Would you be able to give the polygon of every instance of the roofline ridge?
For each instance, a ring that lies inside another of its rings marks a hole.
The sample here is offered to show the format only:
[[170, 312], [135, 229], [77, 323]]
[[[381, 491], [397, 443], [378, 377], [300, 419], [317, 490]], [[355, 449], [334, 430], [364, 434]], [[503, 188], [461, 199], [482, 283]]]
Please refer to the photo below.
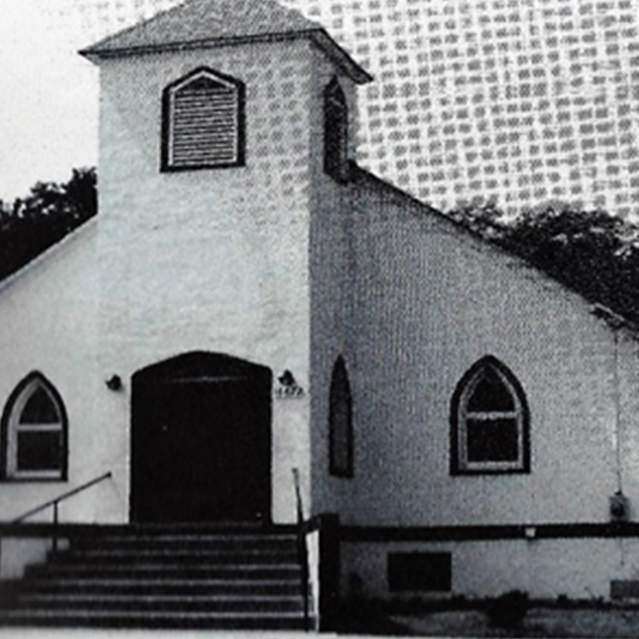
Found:
[[319, 27], [315, 29], [301, 30], [292, 30], [261, 34], [217, 37], [213, 36], [205, 38], [169, 41], [160, 43], [124, 46], [105, 50], [95, 50], [101, 43], [80, 50], [79, 53], [84, 56], [111, 57], [117, 57], [129, 53], [138, 52], [142, 53], [147, 52], [151, 53], [168, 49], [172, 50], [178, 48], [197, 48], [219, 42], [221, 46], [235, 42], [278, 39], [288, 36], [288, 39], [309, 36], [316, 32], [322, 31]]
[[4, 291], [14, 285], [14, 283], [36, 270], [45, 262], [70, 245], [72, 245], [79, 236], [90, 231], [97, 228], [98, 221], [97, 214], [87, 219], [68, 233], [36, 255], [17, 269], [0, 280], [0, 294], [4, 293]]
[[438, 220], [451, 226], [462, 235], [510, 259], [514, 260], [533, 271], [541, 278], [550, 282], [565, 292], [575, 296], [585, 304], [591, 315], [605, 322], [612, 330], [625, 329], [639, 341], [639, 325], [632, 319], [611, 309], [601, 302], [590, 298], [580, 290], [564, 282], [530, 261], [524, 256], [502, 244], [494, 241], [449, 215], [445, 212], [429, 204], [404, 190], [377, 174], [361, 166], [355, 161], [351, 159], [350, 164], [353, 171], [365, 180], [371, 180], [398, 196], [403, 198], [420, 208], [425, 215], [429, 214]]
[[203, 38], [195, 40], [180, 40], [169, 42], [129, 46], [99, 50], [100, 43], [88, 48], [82, 49], [77, 53], [88, 58], [115, 58], [133, 54], [150, 54], [168, 51], [175, 51], [202, 48], [212, 48], [254, 42], [278, 42], [300, 38], [308, 38], [314, 42], [330, 56], [329, 49], [337, 52], [333, 57], [336, 64], [340, 64], [357, 83], [364, 84], [372, 81], [373, 77], [343, 48], [339, 45], [325, 28], [318, 23], [311, 23], [316, 25], [311, 28], [303, 29], [294, 29], [269, 33]]
[[167, 9], [162, 10], [143, 20], [136, 22], [130, 26], [122, 29], [105, 37], [90, 45], [79, 50], [79, 54], [86, 56], [87, 53], [91, 53], [91, 50], [98, 47], [103, 46], [113, 39], [118, 38], [134, 30], [147, 25], [158, 18], [183, 8], [190, 0], [183, 0], [176, 5]]

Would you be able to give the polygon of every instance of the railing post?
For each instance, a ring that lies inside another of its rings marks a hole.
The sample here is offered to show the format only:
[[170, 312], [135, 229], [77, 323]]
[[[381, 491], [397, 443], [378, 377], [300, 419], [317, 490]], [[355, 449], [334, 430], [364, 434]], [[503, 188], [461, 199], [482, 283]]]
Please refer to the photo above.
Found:
[[340, 523], [338, 514], [321, 514], [319, 520], [319, 630], [323, 632], [336, 630], [338, 611], [340, 600], [340, 574], [341, 570], [340, 549]]
[[53, 553], [57, 552], [58, 548], [58, 523], [59, 519], [58, 506], [58, 501], [53, 502]]
[[304, 608], [304, 627], [307, 632], [310, 628], [309, 601], [309, 578], [310, 574], [308, 562], [308, 551], [306, 541], [306, 533], [304, 525], [304, 514], [299, 473], [297, 468], [292, 469], [296, 499], [297, 523], [297, 543], [298, 559], [301, 569], [301, 586]]

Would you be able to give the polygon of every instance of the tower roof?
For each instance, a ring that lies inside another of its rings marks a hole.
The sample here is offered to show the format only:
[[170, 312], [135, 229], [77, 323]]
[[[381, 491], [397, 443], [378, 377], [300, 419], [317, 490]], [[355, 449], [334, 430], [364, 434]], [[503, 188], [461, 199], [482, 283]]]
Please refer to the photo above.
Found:
[[90, 59], [108, 58], [165, 51], [215, 47], [233, 44], [289, 40], [304, 37], [313, 41], [356, 82], [364, 84], [373, 78], [350, 57], [348, 53], [338, 45], [320, 24], [304, 17], [300, 12], [284, 7], [275, 0], [187, 0], [186, 2], [106, 38], [79, 52]]

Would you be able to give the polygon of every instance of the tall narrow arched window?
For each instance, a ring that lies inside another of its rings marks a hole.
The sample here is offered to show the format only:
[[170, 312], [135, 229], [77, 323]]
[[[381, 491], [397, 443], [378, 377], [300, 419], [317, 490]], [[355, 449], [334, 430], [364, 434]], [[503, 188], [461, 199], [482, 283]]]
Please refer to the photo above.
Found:
[[163, 94], [162, 133], [162, 160], [161, 167], [163, 171], [178, 171], [239, 166], [244, 165], [245, 127], [244, 117], [245, 88], [242, 82], [207, 68], [201, 67], [166, 87]]
[[348, 108], [344, 93], [336, 77], [326, 87], [324, 94], [324, 169], [326, 173], [342, 183], [348, 181]]
[[526, 472], [530, 471], [529, 428], [529, 413], [524, 391], [517, 379], [508, 368], [491, 355], [481, 359], [463, 376], [456, 389], [451, 402], [451, 474]]
[[67, 418], [62, 398], [50, 382], [41, 373], [35, 372], [26, 377], [11, 394], [4, 411], [2, 421], [2, 465], [3, 477], [9, 479], [47, 479], [62, 480], [66, 479], [67, 463]]
[[330, 474], [345, 477], [353, 477], [353, 437], [352, 414], [352, 395], [346, 367], [343, 357], [339, 356], [334, 364], [330, 388], [329, 411], [329, 442]]

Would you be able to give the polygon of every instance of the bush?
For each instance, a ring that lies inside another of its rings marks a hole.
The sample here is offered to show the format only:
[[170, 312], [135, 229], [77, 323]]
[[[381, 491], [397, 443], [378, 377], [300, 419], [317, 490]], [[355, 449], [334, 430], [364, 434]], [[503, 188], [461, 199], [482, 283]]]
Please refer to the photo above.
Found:
[[518, 590], [514, 590], [503, 594], [488, 603], [486, 608], [486, 612], [492, 624], [503, 627], [510, 627], [517, 626], [521, 624], [528, 610], [529, 602], [529, 597], [527, 593]]

